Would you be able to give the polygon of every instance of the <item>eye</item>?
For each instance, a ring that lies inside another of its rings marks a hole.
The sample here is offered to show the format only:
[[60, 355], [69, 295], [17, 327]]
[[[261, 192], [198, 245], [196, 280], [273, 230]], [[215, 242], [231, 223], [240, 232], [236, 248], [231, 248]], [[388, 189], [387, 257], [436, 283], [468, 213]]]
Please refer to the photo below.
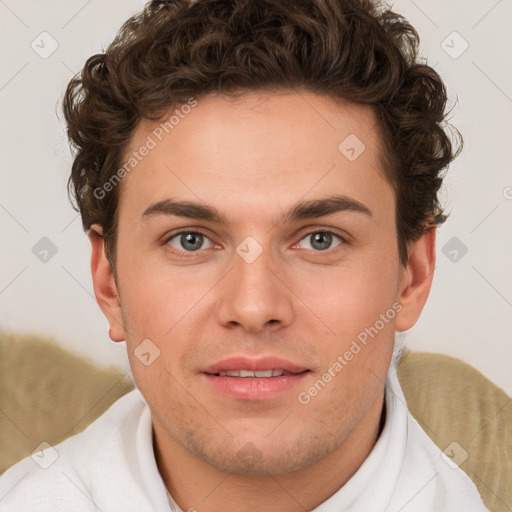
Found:
[[[215, 247], [215, 244], [210, 240], [206, 234], [198, 231], [180, 231], [167, 238], [165, 243], [172, 247], [174, 252], [178, 255], [185, 255], [182, 253], [193, 253], [198, 251]], [[323, 229], [307, 233], [294, 247], [311, 250], [318, 252], [329, 251], [347, 242], [342, 236], [331, 230]], [[308, 246], [305, 247], [300, 245], [309, 240]], [[333, 239], [338, 239], [338, 243], [333, 246]]]
[[310, 233], [301, 239], [300, 243], [307, 240], [311, 240], [310, 247], [303, 247], [301, 248], [311, 249], [317, 251], [324, 251], [332, 249], [333, 237], [341, 241], [333, 247], [339, 246], [346, 241], [339, 235], [329, 230], [319, 230]]
[[[190, 231], [182, 231], [177, 233], [176, 233], [167, 239], [166, 243], [179, 251], [192, 252], [200, 251], [200, 249], [211, 248], [213, 244], [206, 235], [200, 232]], [[202, 247], [205, 241], [209, 241], [210, 246], [206, 247]]]

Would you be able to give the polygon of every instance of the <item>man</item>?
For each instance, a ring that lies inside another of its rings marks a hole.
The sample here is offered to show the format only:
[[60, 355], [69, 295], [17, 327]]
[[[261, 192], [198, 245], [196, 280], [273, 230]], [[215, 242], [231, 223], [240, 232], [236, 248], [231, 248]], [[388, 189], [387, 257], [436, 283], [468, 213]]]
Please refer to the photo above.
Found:
[[2, 502], [2, 510], [203, 511], [486, 511], [472, 480], [442, 461], [440, 452], [408, 412], [396, 375], [395, 335], [414, 326], [429, 294], [435, 263], [435, 229], [445, 219], [437, 197], [442, 173], [456, 153], [443, 127], [447, 93], [435, 70], [416, 61], [417, 34], [405, 19], [367, 0], [270, 1], [177, 0], [149, 3], [143, 12], [127, 21], [105, 53], [92, 56], [67, 89], [64, 106], [70, 141], [77, 151], [69, 181], [92, 246], [91, 268], [96, 298], [108, 320], [111, 340], [126, 342], [135, 388], [81, 433], [56, 446], [59, 458], [48, 470], [35, 469], [27, 458], [0, 477], [1, 488], [11, 489]]

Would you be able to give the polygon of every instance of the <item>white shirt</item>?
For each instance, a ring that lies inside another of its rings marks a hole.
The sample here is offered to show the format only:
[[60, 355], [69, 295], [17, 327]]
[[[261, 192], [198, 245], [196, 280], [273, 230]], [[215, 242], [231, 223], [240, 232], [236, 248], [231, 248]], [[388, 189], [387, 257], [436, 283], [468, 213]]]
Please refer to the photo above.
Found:
[[[0, 512], [11, 512], [182, 512], [169, 495], [157, 467], [153, 450], [152, 427], [150, 409], [139, 390], [135, 388], [116, 402], [82, 432], [19, 462], [0, 475]], [[385, 395], [386, 419], [383, 430], [371, 453], [358, 470], [340, 490], [316, 508], [313, 512], [488, 512], [470, 478], [460, 469], [449, 465], [443, 458], [440, 450], [429, 438], [409, 412], [393, 366], [388, 375]]]

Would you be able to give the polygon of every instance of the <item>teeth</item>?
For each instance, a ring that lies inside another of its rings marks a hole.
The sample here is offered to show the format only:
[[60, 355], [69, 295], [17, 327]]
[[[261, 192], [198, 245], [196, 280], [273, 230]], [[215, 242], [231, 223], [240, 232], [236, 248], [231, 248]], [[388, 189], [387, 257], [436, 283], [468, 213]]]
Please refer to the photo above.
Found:
[[253, 377], [260, 378], [267, 378], [280, 376], [289, 373], [282, 370], [276, 369], [272, 369], [259, 371], [255, 371], [240, 369], [242, 370], [236, 370], [220, 371], [219, 376], [239, 377], [244, 378]]
[[254, 372], [254, 376], [260, 378], [265, 378], [272, 377], [272, 370], [267, 370], [263, 371], [256, 371]]

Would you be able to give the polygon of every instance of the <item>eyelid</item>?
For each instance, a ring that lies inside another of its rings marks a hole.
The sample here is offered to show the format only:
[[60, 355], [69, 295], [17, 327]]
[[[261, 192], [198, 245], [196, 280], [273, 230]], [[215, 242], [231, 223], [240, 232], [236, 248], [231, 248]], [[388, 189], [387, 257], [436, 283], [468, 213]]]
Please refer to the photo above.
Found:
[[[164, 236], [162, 241], [162, 245], [170, 245], [169, 242], [180, 235], [185, 234], [199, 234], [208, 239], [214, 246], [220, 244], [216, 244], [208, 234], [203, 230], [199, 228], [182, 228], [177, 231], [171, 233]], [[197, 253], [202, 253], [207, 249], [201, 249], [197, 251], [181, 251], [171, 246], [170, 253], [181, 255], [186, 254], [193, 255]]]
[[[300, 237], [299, 241], [293, 244], [292, 249], [305, 251], [309, 256], [314, 258], [321, 257], [334, 257], [339, 254], [339, 252], [345, 249], [350, 244], [349, 237], [332, 228], [314, 228], [308, 230], [304, 235]], [[323, 250], [305, 249], [298, 247], [302, 241], [315, 233], [328, 233], [337, 237], [340, 241], [340, 243], [328, 249]]]
[[305, 228], [304, 235], [298, 240], [302, 240], [308, 236], [315, 233], [324, 232], [332, 234], [340, 238], [344, 243], [349, 244], [352, 237], [346, 232], [335, 228], [327, 227], [314, 227], [308, 226], [310, 227]]
[[180, 228], [174, 231], [165, 234], [162, 238], [162, 242], [163, 244], [167, 243], [170, 239], [175, 237], [178, 235], [185, 233], [195, 233], [200, 234], [206, 237], [211, 240], [211, 236], [202, 228], [187, 227], [185, 228]]

